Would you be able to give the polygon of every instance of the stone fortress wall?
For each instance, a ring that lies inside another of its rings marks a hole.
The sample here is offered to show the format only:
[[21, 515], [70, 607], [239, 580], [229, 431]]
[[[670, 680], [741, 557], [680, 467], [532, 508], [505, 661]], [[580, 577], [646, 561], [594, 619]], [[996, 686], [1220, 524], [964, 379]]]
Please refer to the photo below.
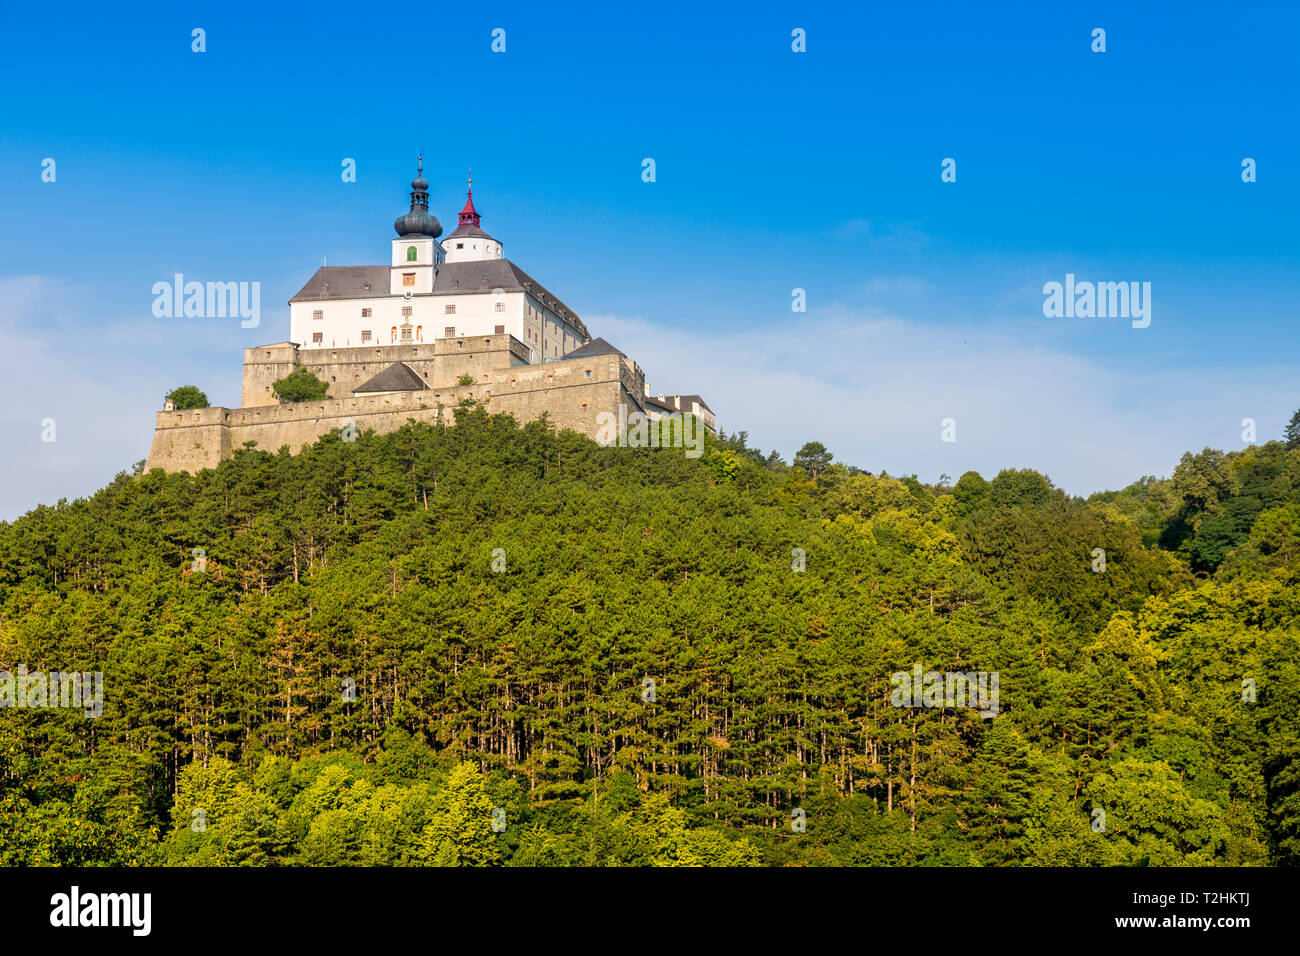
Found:
[[[634, 361], [613, 353], [527, 365], [528, 348], [509, 334], [445, 339], [419, 344], [302, 350], [291, 342], [245, 350], [242, 407], [160, 411], [146, 468], [188, 473], [215, 466], [249, 441], [271, 453], [286, 445], [292, 453], [350, 422], [360, 431], [392, 432], [410, 420], [430, 422], [445, 420], [464, 398], [482, 404], [490, 414], [511, 413], [521, 424], [547, 415], [556, 427], [595, 437], [599, 413], [645, 411], [644, 375]], [[298, 367], [305, 367], [330, 385], [330, 399], [277, 405], [270, 385]], [[352, 390], [398, 360], [407, 364], [428, 382], [428, 390], [352, 395]], [[466, 373], [474, 379], [472, 386], [456, 384]]]

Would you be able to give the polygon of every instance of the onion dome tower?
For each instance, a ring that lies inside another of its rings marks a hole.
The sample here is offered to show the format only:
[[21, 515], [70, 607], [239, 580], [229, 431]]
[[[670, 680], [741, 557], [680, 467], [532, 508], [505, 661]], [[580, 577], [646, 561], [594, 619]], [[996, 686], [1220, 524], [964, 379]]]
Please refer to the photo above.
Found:
[[[411, 183], [411, 205], [409, 211], [395, 220], [394, 226], [397, 236], [392, 242], [392, 256], [390, 272], [390, 294], [408, 297], [433, 293], [438, 267], [444, 259], [442, 248], [436, 241], [442, 232], [441, 224], [429, 211], [428, 183], [422, 176], [422, 155], [417, 165], [417, 176]], [[413, 313], [410, 307], [403, 307], [403, 316], [409, 318]], [[408, 324], [402, 326], [405, 340]]]
[[418, 161], [417, 176], [411, 183], [411, 205], [409, 211], [395, 220], [394, 227], [399, 237], [404, 238], [427, 237], [437, 239], [442, 233], [442, 228], [438, 219], [429, 212], [428, 182], [422, 177], [422, 155]]

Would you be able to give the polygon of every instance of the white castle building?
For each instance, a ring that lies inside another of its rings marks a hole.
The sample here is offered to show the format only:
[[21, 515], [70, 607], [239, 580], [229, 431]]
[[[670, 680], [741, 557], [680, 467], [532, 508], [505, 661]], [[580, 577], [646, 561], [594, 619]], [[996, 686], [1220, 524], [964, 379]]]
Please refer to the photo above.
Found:
[[472, 179], [456, 230], [439, 242], [443, 227], [429, 211], [428, 182], [422, 177], [422, 159], [411, 185], [411, 209], [395, 221], [390, 264], [369, 266], [322, 266], [290, 301], [290, 339], [306, 354], [309, 350], [420, 343], [441, 339], [507, 334], [526, 345], [530, 364], [559, 359], [592, 339], [578, 315], [504, 255], [502, 243], [481, 229], [481, 218], [472, 201]]
[[[445, 422], [444, 411], [473, 406], [512, 416], [522, 424], [545, 416], [554, 427], [572, 430], [603, 443], [643, 429], [637, 420], [678, 422], [677, 438], [685, 442], [687, 414], [693, 427], [716, 436], [716, 419], [700, 395], [649, 395], [643, 372], [635, 361], [602, 338], [592, 338], [579, 316], [505, 256], [502, 244], [484, 231], [470, 191], [455, 231], [440, 241], [443, 227], [429, 211], [428, 182], [422, 177], [422, 159], [411, 190], [410, 210], [396, 220], [388, 265], [321, 267], [290, 301], [290, 340], [245, 350], [240, 408], [177, 409], [170, 401], [158, 415], [147, 467], [190, 472], [215, 466], [243, 446], [294, 452], [335, 430], [391, 432], [410, 422]], [[280, 400], [277, 385], [300, 370], [308, 372], [329, 387], [326, 398], [293, 402]]]

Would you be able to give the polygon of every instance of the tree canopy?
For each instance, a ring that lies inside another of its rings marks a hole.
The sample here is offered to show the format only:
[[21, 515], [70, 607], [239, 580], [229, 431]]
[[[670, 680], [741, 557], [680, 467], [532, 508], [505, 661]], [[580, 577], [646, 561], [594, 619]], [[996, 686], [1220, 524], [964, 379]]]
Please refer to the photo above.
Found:
[[[961, 476], [954, 487], [848, 470], [820, 446], [791, 465], [724, 434], [695, 460], [674, 449], [600, 447], [583, 436], [461, 408], [454, 424], [411, 424], [389, 435], [327, 436], [296, 454], [247, 448], [200, 474], [121, 474], [91, 498], [40, 508], [0, 527], [0, 658], [11, 668], [103, 673], [102, 717], [67, 708], [0, 707], [0, 861], [7, 864], [356, 865], [1254, 865], [1300, 863], [1300, 456], [1281, 442], [1186, 457], [1169, 479], [1143, 478], [1121, 491], [1074, 499], [1031, 470]], [[999, 676], [993, 713], [944, 699], [898, 706], [891, 678], [914, 671]]]
[[195, 386], [187, 385], [178, 387], [167, 394], [166, 399], [174, 403], [177, 410], [199, 409], [210, 407], [210, 403], [206, 394]]
[[299, 367], [289, 374], [273, 383], [272, 390], [280, 401], [291, 403], [321, 400], [328, 397], [329, 385], [305, 368]]

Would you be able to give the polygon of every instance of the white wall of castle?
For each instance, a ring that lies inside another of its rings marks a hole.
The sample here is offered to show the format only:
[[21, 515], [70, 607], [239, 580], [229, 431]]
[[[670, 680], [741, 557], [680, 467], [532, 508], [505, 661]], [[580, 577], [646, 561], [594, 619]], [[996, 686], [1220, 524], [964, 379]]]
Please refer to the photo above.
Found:
[[454, 239], [450, 237], [442, 242], [447, 262], [458, 262], [500, 258], [504, 255], [501, 243], [493, 239], [482, 237], [458, 237]]
[[390, 286], [387, 293], [361, 298], [334, 298], [290, 303], [290, 339], [304, 350], [402, 344], [402, 324], [411, 323], [411, 343], [466, 336], [510, 334], [530, 348], [530, 363], [556, 360], [587, 341], [580, 331], [528, 292], [496, 290], [433, 294], [438, 267], [443, 263], [502, 258], [502, 243], [487, 237], [448, 237], [441, 242], [429, 237], [391, 239]]
[[403, 322], [413, 325], [413, 341], [509, 333], [536, 352], [533, 361], [555, 360], [585, 342], [580, 332], [526, 292], [492, 290], [447, 294], [380, 295], [368, 298], [340, 298], [290, 303], [290, 341], [299, 344], [303, 350], [399, 344]]

